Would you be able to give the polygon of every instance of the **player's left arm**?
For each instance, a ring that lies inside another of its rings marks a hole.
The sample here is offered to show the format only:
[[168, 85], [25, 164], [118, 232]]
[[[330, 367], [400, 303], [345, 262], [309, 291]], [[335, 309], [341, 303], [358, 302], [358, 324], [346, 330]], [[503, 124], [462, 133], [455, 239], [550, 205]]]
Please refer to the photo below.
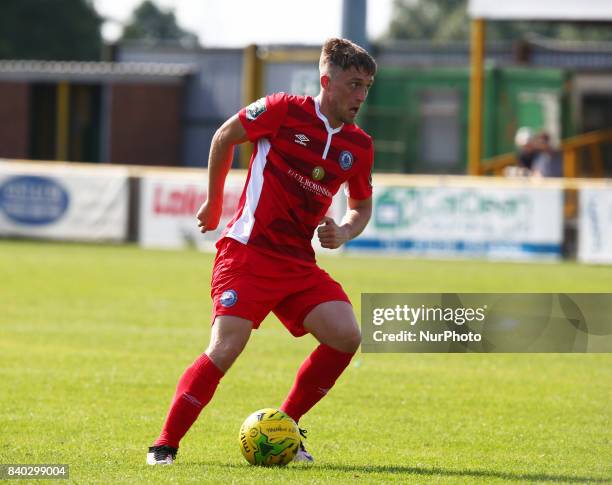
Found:
[[358, 236], [365, 228], [371, 216], [372, 210], [372, 197], [361, 200], [349, 197], [347, 210], [339, 226], [332, 218], [326, 217], [323, 218], [320, 225], [317, 230], [318, 237], [322, 247], [330, 249], [335, 249], [350, 240]]

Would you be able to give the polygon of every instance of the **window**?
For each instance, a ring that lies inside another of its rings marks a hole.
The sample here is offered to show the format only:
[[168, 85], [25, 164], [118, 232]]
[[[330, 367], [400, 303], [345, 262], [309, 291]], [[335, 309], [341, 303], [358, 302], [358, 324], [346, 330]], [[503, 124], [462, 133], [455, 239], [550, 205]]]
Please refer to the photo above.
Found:
[[456, 90], [446, 89], [428, 90], [423, 93], [420, 100], [421, 126], [419, 141], [420, 146], [419, 151], [420, 162], [428, 171], [435, 172], [452, 171], [460, 166], [460, 157], [461, 151], [459, 111], [460, 107], [459, 94]]

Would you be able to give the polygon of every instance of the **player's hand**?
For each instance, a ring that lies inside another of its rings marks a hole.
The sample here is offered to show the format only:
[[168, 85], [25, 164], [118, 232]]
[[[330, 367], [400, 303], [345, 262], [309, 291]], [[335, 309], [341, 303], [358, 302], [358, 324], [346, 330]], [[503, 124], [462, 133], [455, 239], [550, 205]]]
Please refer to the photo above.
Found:
[[324, 217], [321, 221], [319, 226], [317, 229], [317, 234], [322, 247], [329, 249], [336, 249], [346, 242], [347, 242], [349, 238], [348, 229], [345, 227], [338, 226], [332, 218]]
[[222, 204], [212, 202], [209, 198], [202, 205], [198, 211], [197, 216], [198, 224], [201, 234], [216, 229], [219, 223], [222, 211]]

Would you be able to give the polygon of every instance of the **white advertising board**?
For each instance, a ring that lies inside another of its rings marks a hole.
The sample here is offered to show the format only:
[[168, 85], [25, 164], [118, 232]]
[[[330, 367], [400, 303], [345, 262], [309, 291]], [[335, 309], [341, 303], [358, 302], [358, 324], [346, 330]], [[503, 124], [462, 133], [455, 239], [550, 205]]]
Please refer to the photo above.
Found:
[[360, 237], [348, 243], [347, 248], [385, 252], [391, 251], [436, 256], [467, 256], [509, 259], [557, 259], [561, 257], [563, 236], [563, 197], [561, 188], [476, 186], [472, 187], [442, 186], [436, 187], [404, 187], [376, 185], [374, 192], [374, 206], [372, 220]]
[[217, 230], [202, 234], [197, 225], [196, 213], [201, 205], [206, 199], [206, 175], [200, 176], [162, 173], [142, 176], [140, 183], [139, 243], [142, 247], [176, 249], [190, 247], [212, 251], [223, 229], [232, 217], [238, 205], [245, 179], [243, 175], [229, 175], [226, 181], [221, 221]]
[[584, 20], [599, 21], [612, 20], [612, 9], [610, 0], [590, 0], [586, 1], [580, 0], [514, 0], [510, 2], [501, 2], [497, 0], [470, 0], [468, 6], [469, 15], [474, 18], [479, 18], [505, 20], [566, 20], [575, 21]]
[[128, 203], [128, 174], [125, 169], [73, 168], [63, 165], [13, 163], [0, 161], [0, 235], [8, 236], [87, 241], [124, 241], [127, 237]]
[[579, 190], [579, 213], [578, 236], [578, 260], [587, 263], [612, 263], [612, 187], [584, 187]]
[[[230, 172], [225, 185], [222, 216], [217, 230], [201, 234], [197, 224], [196, 213], [206, 198], [206, 188], [207, 180], [204, 172], [201, 176], [174, 174], [150, 174], [142, 177], [140, 188], [139, 241], [141, 246], [151, 248], [179, 249], [192, 246], [205, 251], [215, 251], [214, 246], [221, 233], [233, 216], [238, 206], [245, 181], [245, 172], [236, 173]], [[341, 200], [344, 196], [339, 192], [328, 214], [339, 222], [344, 210]], [[315, 237], [312, 244], [316, 251], [332, 252], [321, 248]]]

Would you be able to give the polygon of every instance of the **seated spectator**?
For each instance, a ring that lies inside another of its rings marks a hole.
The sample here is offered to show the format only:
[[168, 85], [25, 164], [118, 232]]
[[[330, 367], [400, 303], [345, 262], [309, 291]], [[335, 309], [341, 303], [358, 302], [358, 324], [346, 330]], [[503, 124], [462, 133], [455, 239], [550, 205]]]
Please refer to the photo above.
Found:
[[542, 132], [535, 137], [533, 143], [535, 151], [535, 155], [531, 163], [531, 171], [533, 176], [550, 177], [563, 177], [562, 155], [561, 152], [552, 146], [549, 133]]
[[503, 172], [505, 177], [525, 177], [531, 175], [531, 169], [533, 160], [538, 154], [533, 143], [535, 138], [533, 130], [528, 127], [522, 127], [517, 130], [515, 137], [515, 145], [517, 149], [517, 157], [518, 163], [515, 165], [505, 167]]
[[533, 160], [538, 154], [534, 142], [536, 138], [533, 130], [528, 127], [522, 127], [517, 130], [515, 137], [515, 142], [518, 152], [517, 156], [518, 160], [518, 166], [526, 169], [531, 170]]

